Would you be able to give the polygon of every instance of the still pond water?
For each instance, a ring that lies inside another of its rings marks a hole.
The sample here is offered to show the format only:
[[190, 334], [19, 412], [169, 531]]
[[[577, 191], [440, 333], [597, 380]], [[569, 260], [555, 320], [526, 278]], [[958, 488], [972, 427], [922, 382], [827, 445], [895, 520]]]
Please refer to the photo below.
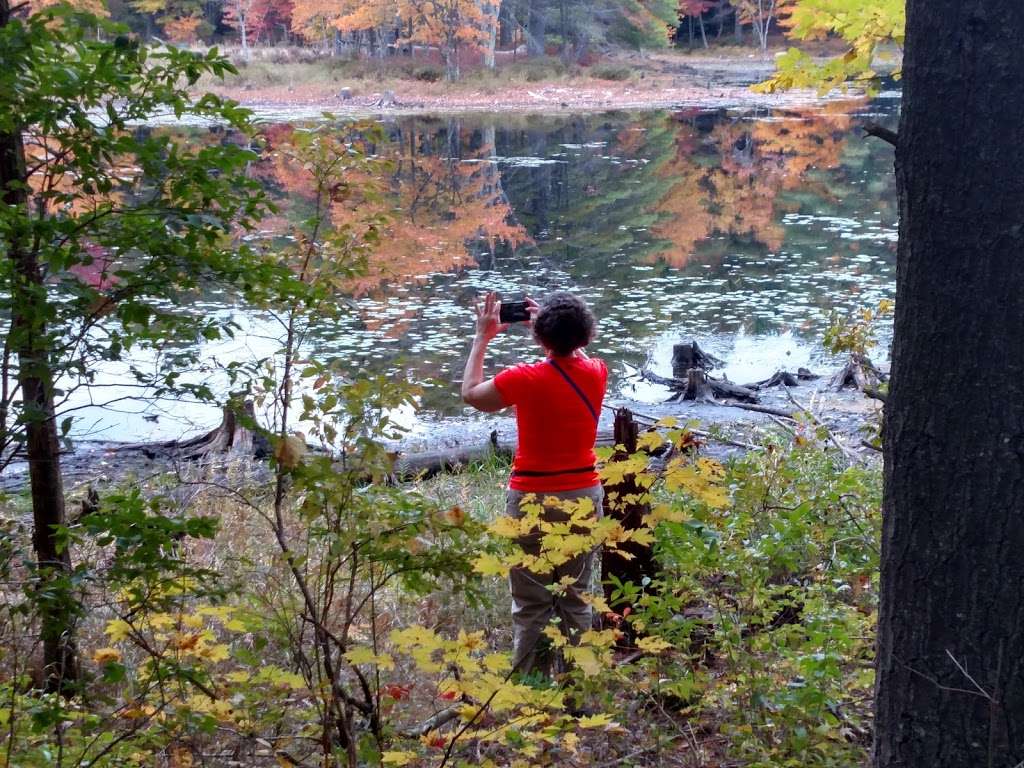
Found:
[[[899, 103], [896, 93], [874, 99], [831, 102], [818, 108], [755, 111], [697, 110], [538, 117], [495, 115], [393, 118], [383, 124], [386, 141], [378, 151], [391, 156], [390, 199], [395, 221], [346, 318], [317, 326], [311, 347], [321, 358], [341, 358], [350, 373], [383, 372], [425, 384], [419, 416], [409, 421], [421, 431], [437, 418], [466, 415], [451, 382], [459, 378], [472, 328], [472, 297], [494, 289], [511, 299], [562, 289], [577, 291], [591, 303], [601, 323], [592, 351], [606, 359], [612, 372], [609, 396], [654, 402], [664, 398], [663, 389], [636, 383], [632, 368], [646, 363], [667, 374], [672, 343], [693, 338], [726, 363], [725, 374], [739, 383], [766, 377], [779, 367], [822, 367], [832, 363], [819, 346], [831, 312], [846, 313], [893, 296], [897, 220], [891, 148], [879, 141], [863, 139], [856, 126], [867, 120], [894, 122]], [[213, 426], [219, 419], [216, 409], [178, 400], [80, 412], [79, 435], [122, 440], [173, 438]], [[208, 345], [205, 365], [192, 376], [219, 381], [221, 367], [231, 360], [256, 360], [273, 354], [279, 334], [267, 318], [209, 294], [194, 307], [201, 312], [232, 316], [244, 331], [232, 340]], [[535, 354], [525, 333], [516, 330], [493, 343], [489, 370]], [[270, 190], [283, 201], [302, 201], [288, 174], [265, 173]], [[116, 383], [125, 370], [105, 369], [99, 383]]]

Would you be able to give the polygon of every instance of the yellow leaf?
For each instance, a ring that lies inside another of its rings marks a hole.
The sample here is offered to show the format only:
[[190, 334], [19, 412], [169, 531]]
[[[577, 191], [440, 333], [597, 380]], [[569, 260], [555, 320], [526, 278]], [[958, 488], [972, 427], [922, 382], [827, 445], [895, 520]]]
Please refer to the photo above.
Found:
[[555, 648], [560, 648], [565, 646], [568, 641], [564, 634], [556, 627], [550, 624], [543, 629], [543, 634], [550, 639]]
[[641, 434], [638, 438], [637, 443], [638, 450], [642, 450], [653, 451], [661, 447], [665, 442], [664, 436], [659, 432], [652, 430]]
[[585, 593], [581, 596], [584, 602], [592, 607], [592, 609], [600, 613], [607, 613], [611, 612], [611, 609], [603, 596], [598, 594], [589, 594]]
[[574, 733], [569, 732], [564, 734], [562, 737], [562, 743], [564, 747], [574, 754], [577, 754], [579, 742], [580, 741], [579, 737]]
[[409, 751], [385, 751], [382, 755], [381, 759], [383, 764], [387, 765], [402, 766], [409, 764], [418, 757], [417, 753]]
[[508, 671], [511, 667], [511, 660], [508, 654], [504, 653], [491, 653], [483, 658], [483, 666], [490, 672], [496, 674], [500, 674]]
[[363, 646], [357, 646], [347, 651], [344, 656], [352, 665], [367, 664], [373, 664], [377, 666], [381, 669], [390, 670], [395, 668], [394, 659], [388, 654], [375, 654], [371, 648]]
[[635, 642], [638, 649], [648, 653], [658, 653], [672, 647], [672, 644], [659, 637], [642, 637]]
[[592, 647], [568, 647], [563, 650], [565, 656], [569, 659], [583, 672], [586, 677], [591, 677], [597, 675], [602, 671], [603, 667], [596, 652]]
[[230, 657], [229, 646], [225, 644], [218, 644], [204, 647], [199, 650], [199, 656], [214, 662], [226, 660]]
[[103, 664], [122, 661], [122, 653], [116, 648], [107, 647], [97, 649], [92, 653], [92, 660], [98, 664]]
[[484, 576], [507, 576], [509, 572], [509, 566], [496, 556], [492, 554], [483, 554], [476, 558], [473, 563], [473, 571], [479, 573]]
[[487, 529], [494, 535], [506, 538], [514, 538], [523, 534], [520, 521], [504, 515], [497, 518]]
[[117, 619], [109, 622], [105, 629], [105, 634], [114, 642], [119, 642], [128, 638], [132, 631], [132, 627], [124, 620]]
[[603, 713], [590, 716], [581, 717], [576, 721], [580, 728], [598, 728], [618, 725], [612, 719], [611, 715]]

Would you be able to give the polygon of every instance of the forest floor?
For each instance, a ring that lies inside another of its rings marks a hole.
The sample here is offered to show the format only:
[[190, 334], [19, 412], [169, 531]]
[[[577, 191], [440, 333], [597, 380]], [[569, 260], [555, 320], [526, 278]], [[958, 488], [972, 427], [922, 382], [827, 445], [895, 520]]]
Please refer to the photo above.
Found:
[[435, 63], [420, 59], [354, 60], [316, 57], [277, 48], [254, 51], [249, 61], [238, 58], [239, 74], [222, 81], [200, 81], [199, 89], [234, 99], [262, 113], [281, 112], [281, 117], [296, 119], [326, 111], [341, 115], [449, 113], [488, 111], [543, 113], [649, 109], [689, 106], [719, 107], [802, 106], [831, 98], [810, 90], [795, 90], [779, 94], [754, 93], [749, 86], [765, 79], [774, 69], [774, 56], [781, 51], [724, 46], [697, 52], [610, 53], [589, 66], [567, 65], [552, 57], [503, 63], [495, 70], [469, 69], [458, 83], [443, 82], [443, 70]]

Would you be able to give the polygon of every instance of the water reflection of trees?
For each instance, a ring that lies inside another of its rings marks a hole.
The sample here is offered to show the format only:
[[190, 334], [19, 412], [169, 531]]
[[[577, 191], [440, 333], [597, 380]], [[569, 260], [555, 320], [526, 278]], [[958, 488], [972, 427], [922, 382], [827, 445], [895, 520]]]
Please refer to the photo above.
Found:
[[[430, 274], [457, 271], [486, 262], [500, 252], [509, 252], [530, 238], [516, 219], [502, 187], [500, 172], [494, 160], [495, 126], [466, 128], [458, 118], [443, 121], [409, 119], [394, 126], [382, 141], [369, 148], [377, 157], [375, 174], [352, 178], [352, 193], [332, 203], [332, 221], [339, 227], [361, 228], [374, 221], [381, 225], [380, 243], [370, 258], [365, 274], [353, 280], [350, 288], [358, 294], [376, 291], [389, 282], [423, 282]], [[275, 142], [286, 141], [292, 126], [278, 126], [266, 132], [271, 142], [259, 172], [278, 193], [285, 219], [302, 216], [314, 197], [307, 175], [289, 165], [287, 158], [272, 149]], [[270, 223], [280, 228], [285, 220]]]
[[[380, 162], [371, 178], [353, 180], [358, 192], [337, 203], [334, 221], [355, 227], [368, 216], [389, 215], [368, 274], [351, 285], [367, 299], [343, 327], [322, 328], [323, 346], [373, 370], [399, 370], [416, 379], [449, 379], [457, 373], [470, 296], [482, 285], [476, 270], [494, 270], [487, 283], [538, 292], [566, 286], [584, 293], [600, 315], [609, 360], [642, 361], [648, 337], [671, 329], [697, 334], [770, 333], [788, 329], [813, 336], [828, 308], [859, 303], [858, 290], [878, 291], [885, 282], [886, 242], [849, 239], [828, 221], [851, 221], [854, 228], [875, 219], [888, 232], [895, 221], [889, 154], [855, 137], [857, 103], [845, 102], [824, 109], [748, 114], [719, 111], [531, 117], [402, 118], [386, 125], [372, 149]], [[290, 169], [278, 166], [269, 148], [259, 169], [284, 207], [282, 221], [303, 215], [307, 195]], [[441, 410], [459, 408], [444, 387], [424, 393], [425, 402]], [[809, 221], [797, 225], [786, 215], [799, 214]], [[863, 282], [846, 279], [863, 269]], [[389, 336], [387, 345], [371, 342]]]
[[[387, 139], [375, 148], [381, 160], [379, 178], [365, 180], [382, 188], [380, 197], [337, 206], [336, 221], [350, 225], [370, 215], [387, 214], [390, 218], [368, 274], [356, 287], [363, 293], [388, 282], [423, 281], [423, 276], [478, 266], [489, 269], [527, 242], [536, 243], [542, 261], [578, 275], [588, 267], [614, 270], [638, 263], [660, 263], [676, 269], [723, 254], [722, 240], [735, 249], [781, 250], [788, 233], [782, 219], [812, 198], [827, 207], [835, 198], [857, 103], [839, 102], [825, 107], [755, 116], [693, 110], [635, 118], [581, 117], [529, 121], [498, 127], [494, 119], [406, 118], [389, 127]], [[274, 164], [267, 178], [294, 212], [310, 194], [301, 174]], [[495, 162], [496, 153], [501, 159], [526, 162]]]
[[850, 109], [858, 105], [844, 102], [817, 109], [775, 114], [761, 118], [713, 116], [698, 110], [682, 110], [671, 117], [676, 125], [673, 157], [658, 167], [657, 175], [665, 181], [665, 192], [655, 208], [661, 218], [653, 232], [666, 243], [658, 258], [675, 267], [683, 267], [695, 257], [698, 246], [714, 236], [755, 243], [772, 252], [781, 249], [787, 232], [781, 221], [785, 213], [795, 211], [795, 202], [780, 196], [786, 190], [810, 191], [808, 185], [823, 186], [807, 178], [811, 172], [839, 167], [851, 127]]

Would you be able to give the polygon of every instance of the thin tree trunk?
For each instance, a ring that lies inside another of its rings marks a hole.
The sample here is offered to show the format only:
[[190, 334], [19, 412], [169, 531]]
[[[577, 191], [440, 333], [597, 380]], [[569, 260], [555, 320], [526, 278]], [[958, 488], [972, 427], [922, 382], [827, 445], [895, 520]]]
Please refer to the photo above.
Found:
[[559, 15], [560, 35], [562, 39], [561, 52], [562, 60], [566, 62], [570, 61], [570, 52], [571, 50], [569, 42], [567, 13], [566, 0], [559, 0]]
[[[885, 418], [885, 475], [874, 757], [876, 768], [939, 766], [1011, 767], [1024, 761], [1024, 389], [1024, 144], [1021, 140], [1024, 109], [1024, 5], [1020, 0], [908, 0], [903, 73], [903, 103], [896, 158], [900, 216], [892, 374]], [[957, 361], [950, 365], [949, 339], [957, 339]]]
[[533, 56], [545, 55], [546, 47], [546, 15], [545, 10], [542, 6], [542, 0], [531, 0], [528, 20], [527, 51], [528, 55]]
[[699, 26], [704, 49], [708, 48], [708, 43], [706, 35], [705, 26], [703, 20], [703, 14], [698, 16]]
[[489, 69], [495, 69], [495, 51], [497, 42], [498, 20], [501, 2], [497, 0], [497, 4], [489, 2], [482, 7], [487, 20], [487, 39], [484, 52], [484, 66]]
[[242, 50], [244, 59], [249, 60], [250, 56], [247, 37], [247, 26], [244, 12], [240, 14], [240, 29]]
[[738, 8], [734, 8], [734, 34], [737, 45], [743, 45], [745, 41], [742, 21], [740, 11]]
[[[12, 310], [10, 340], [18, 359], [18, 377], [25, 414], [26, 453], [29, 466], [33, 519], [33, 543], [40, 580], [39, 594], [49, 593], [36, 601], [40, 616], [45, 680], [48, 690], [63, 690], [77, 679], [77, 658], [74, 636], [75, 605], [71, 603], [72, 597], [55, 584], [71, 571], [69, 552], [58, 545], [58, 528], [65, 525], [65, 505], [61, 472], [60, 447], [56, 423], [52, 371], [45, 319], [48, 314], [48, 301], [42, 268], [25, 228], [6, 232], [6, 251], [12, 266]], [[4, 204], [22, 210], [27, 218], [28, 194], [25, 186], [27, 175], [21, 125], [14, 125], [8, 133], [0, 133], [0, 190]], [[0, 29], [10, 22], [10, 0], [0, 0]]]

